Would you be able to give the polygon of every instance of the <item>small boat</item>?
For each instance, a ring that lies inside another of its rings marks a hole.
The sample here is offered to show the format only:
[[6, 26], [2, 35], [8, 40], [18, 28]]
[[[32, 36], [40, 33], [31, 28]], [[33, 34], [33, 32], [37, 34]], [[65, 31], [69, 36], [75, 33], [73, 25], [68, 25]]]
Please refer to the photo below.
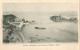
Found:
[[41, 27], [35, 27], [35, 29], [45, 29], [47, 28]]

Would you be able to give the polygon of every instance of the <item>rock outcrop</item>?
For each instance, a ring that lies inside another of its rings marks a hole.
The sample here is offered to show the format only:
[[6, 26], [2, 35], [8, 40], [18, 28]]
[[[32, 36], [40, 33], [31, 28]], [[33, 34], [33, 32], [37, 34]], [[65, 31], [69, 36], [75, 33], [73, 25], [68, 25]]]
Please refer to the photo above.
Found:
[[67, 19], [61, 16], [61, 15], [59, 16], [51, 16], [50, 19], [51, 20], [55, 22], [75, 22], [75, 23], [79, 20], [75, 17], [76, 18], [71, 18]]
[[8, 25], [8, 21], [11, 22], [15, 22], [15, 20], [17, 17], [15, 15], [11, 14], [7, 15], [3, 15], [3, 25]]

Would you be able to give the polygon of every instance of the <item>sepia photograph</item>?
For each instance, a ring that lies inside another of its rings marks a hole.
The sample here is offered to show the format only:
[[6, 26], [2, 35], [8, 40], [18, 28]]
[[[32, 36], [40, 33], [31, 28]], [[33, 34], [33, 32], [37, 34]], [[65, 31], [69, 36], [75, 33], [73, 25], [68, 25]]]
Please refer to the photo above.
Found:
[[2, 25], [3, 31], [2, 29], [3, 34], [2, 32], [3, 38], [3, 43], [78, 43], [78, 7], [77, 3], [58, 3], [54, 2], [56, 3], [5, 3], [1, 4], [3, 5], [2, 9], [3, 7], [2, 21]]

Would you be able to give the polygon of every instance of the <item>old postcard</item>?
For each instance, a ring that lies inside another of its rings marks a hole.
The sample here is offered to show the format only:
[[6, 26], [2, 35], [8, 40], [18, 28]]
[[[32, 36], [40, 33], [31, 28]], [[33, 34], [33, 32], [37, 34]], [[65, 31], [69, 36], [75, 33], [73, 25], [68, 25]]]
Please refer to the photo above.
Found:
[[[23, 0], [17, 1], [19, 0], [9, 1], [11, 0], [5, 1], [5, 0], [1, 2], [1, 6], [3, 7], [0, 8], [1, 10], [1, 23], [0, 21], [1, 27], [1, 39], [0, 41], [2, 41], [1, 44], [1, 50], [6, 50], [4, 49], [10, 50], [8, 49], [13, 50], [20, 50], [18, 49], [23, 50], [21, 49], [28, 50], [32, 50], [33, 47], [33, 50], [37, 49], [42, 50], [79, 50], [79, 1], [77, 0], [73, 0], [75, 1], [71, 0], [69, 1], [65, 0], [59, 1], [60, 0], [51, 1], [53, 0], [47, 1], [49, 0], [39, 1], [27, 1], [25, 0], [21, 1]], [[13, 48], [15, 49], [12, 49]]]

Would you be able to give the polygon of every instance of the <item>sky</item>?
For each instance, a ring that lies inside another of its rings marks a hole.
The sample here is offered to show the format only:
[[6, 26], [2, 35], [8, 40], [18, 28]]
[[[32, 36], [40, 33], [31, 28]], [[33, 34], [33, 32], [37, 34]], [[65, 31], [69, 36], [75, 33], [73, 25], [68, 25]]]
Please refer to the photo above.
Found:
[[76, 3], [3, 3], [3, 11], [6, 12], [10, 11], [9, 12], [11, 11], [22, 12], [58, 12], [71, 11], [77, 11], [78, 9], [78, 4]]

